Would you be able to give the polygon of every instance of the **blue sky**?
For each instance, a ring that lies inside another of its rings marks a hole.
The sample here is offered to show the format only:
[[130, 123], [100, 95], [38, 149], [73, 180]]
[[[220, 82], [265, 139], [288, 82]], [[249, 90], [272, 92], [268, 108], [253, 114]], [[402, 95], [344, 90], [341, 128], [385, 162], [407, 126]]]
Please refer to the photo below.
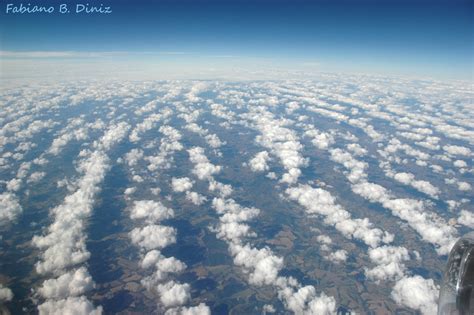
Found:
[[[103, 4], [112, 8], [113, 12], [108, 15], [62, 14], [5, 14], [6, 3], [18, 4], [22, 1], [7, 0], [1, 2], [1, 46], [3, 63], [12, 59], [38, 59], [47, 55], [29, 55], [24, 52], [68, 52], [69, 55], [51, 54], [49, 58], [65, 63], [92, 61], [100, 56], [123, 65], [129, 62], [142, 62], [182, 65], [197, 64], [218, 67], [226, 63], [236, 65], [268, 64], [297, 69], [314, 68], [321, 71], [378, 73], [399, 75], [404, 74], [440, 78], [472, 80], [473, 66], [473, 37], [474, 33], [473, 2], [457, 0], [441, 1], [416, 0], [412, 1], [362, 1], [350, 0], [320, 1], [238, 0], [206, 1], [202, 0], [146, 1], [67, 1], [70, 6], [80, 3]], [[45, 1], [22, 2], [34, 5], [57, 5], [66, 1]]]

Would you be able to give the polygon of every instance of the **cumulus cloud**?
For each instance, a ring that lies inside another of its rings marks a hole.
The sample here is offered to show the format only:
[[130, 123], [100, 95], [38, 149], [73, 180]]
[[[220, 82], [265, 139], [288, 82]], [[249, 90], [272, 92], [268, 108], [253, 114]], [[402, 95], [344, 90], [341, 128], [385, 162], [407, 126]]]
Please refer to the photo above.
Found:
[[452, 155], [457, 155], [470, 156], [472, 152], [471, 151], [469, 148], [461, 146], [453, 145], [445, 145], [447, 146], [443, 146], [443, 150], [449, 154]]
[[182, 272], [187, 267], [184, 263], [174, 257], [165, 257], [155, 250], [154, 250], [147, 253], [147, 254], [143, 259], [141, 263], [142, 268], [154, 268], [152, 275], [146, 277], [141, 280], [142, 285], [150, 291], [154, 291], [157, 285], [168, 279], [170, 276], [170, 274], [174, 274]]
[[449, 225], [440, 217], [433, 213], [427, 211], [423, 202], [417, 200], [405, 198], [392, 198], [390, 193], [383, 187], [377, 184], [366, 182], [362, 182], [351, 186], [353, 192], [372, 202], [379, 202], [386, 208], [391, 210], [393, 215], [402, 219], [408, 222], [410, 226], [422, 236], [423, 240], [435, 245], [436, 249], [440, 255], [447, 254], [455, 242], [457, 233], [456, 229]]
[[399, 279], [404, 276], [405, 270], [406, 268], [403, 262], [409, 260], [410, 258], [409, 254], [407, 249], [403, 247], [387, 246], [382, 246], [377, 248], [369, 249], [369, 257], [372, 262], [377, 265], [372, 269], [366, 269], [366, 273], [367, 277], [378, 281], [383, 280], [390, 280]]
[[158, 270], [163, 273], [176, 273], [182, 271], [186, 268], [186, 265], [182, 262], [174, 257], [166, 257], [161, 254], [158, 250], [152, 250], [147, 252], [143, 259], [142, 258], [141, 264], [142, 268], [149, 268], [153, 266]]
[[218, 148], [225, 144], [225, 142], [223, 142], [219, 139], [217, 135], [213, 134], [209, 134], [205, 136], [205, 139], [211, 148]]
[[224, 184], [217, 181], [212, 178], [210, 178], [209, 181], [209, 190], [212, 191], [218, 191], [221, 197], [224, 197], [222, 198], [229, 196], [232, 192], [233, 191], [232, 186], [228, 184]]
[[124, 194], [124, 195], [128, 196], [134, 194], [136, 192], [137, 188], [135, 187], [129, 187], [125, 189]]
[[188, 191], [192, 188], [193, 184], [193, 183], [188, 177], [178, 178], [173, 177], [172, 180], [172, 187], [173, 191], [178, 192], [183, 192]]
[[[279, 297], [285, 301], [287, 307], [290, 307], [287, 301], [294, 296], [294, 287], [300, 288], [299, 282], [292, 278], [278, 277], [279, 272], [283, 266], [283, 258], [276, 256], [268, 247], [258, 249], [253, 247], [249, 244], [243, 244], [243, 238], [254, 235], [249, 226], [240, 222], [249, 220], [255, 217], [259, 214], [260, 210], [255, 208], [242, 207], [232, 199], [227, 199], [221, 194], [221, 198], [214, 198], [212, 203], [213, 207], [220, 216], [220, 222], [219, 226], [216, 230], [217, 236], [227, 241], [230, 252], [234, 259], [234, 264], [243, 268], [243, 270], [248, 276], [248, 280], [250, 284], [259, 285], [271, 285], [279, 287], [279, 292], [285, 290], [285, 294], [279, 294]], [[317, 311], [323, 314], [335, 312], [335, 299], [322, 294], [320, 297], [316, 296], [311, 296], [308, 300], [303, 302], [303, 309], [308, 314], [312, 314]], [[209, 189], [212, 190], [213, 182], [215, 187], [221, 184], [214, 180], [211, 175]], [[200, 155], [200, 161], [205, 161], [208, 159]], [[315, 287], [309, 286], [313, 291]]]
[[406, 185], [410, 185], [414, 188], [421, 192], [425, 193], [433, 198], [438, 199], [439, 189], [427, 181], [421, 180], [416, 180], [414, 175], [410, 173], [403, 172], [394, 174], [393, 178], [399, 182], [404, 184]]
[[465, 210], [461, 210], [460, 215], [457, 220], [457, 222], [464, 225], [474, 229], [474, 215], [471, 211]]
[[212, 204], [213, 207], [220, 216], [220, 221], [221, 223], [217, 229], [219, 238], [225, 239], [229, 241], [238, 242], [244, 237], [255, 236], [255, 233], [251, 232], [249, 226], [241, 223], [249, 220], [255, 217], [260, 213], [259, 209], [242, 207], [233, 200], [231, 199], [226, 200], [222, 198], [214, 198]]
[[186, 200], [187, 200], [198, 206], [203, 204], [207, 199], [205, 196], [203, 196], [196, 192], [191, 192], [187, 191], [185, 197], [186, 195]]
[[3, 192], [5, 193], [0, 194], [0, 225], [11, 221], [17, 218], [22, 212], [22, 208], [17, 197], [13, 193], [7, 192]]
[[177, 283], [173, 281], [170, 281], [164, 284], [159, 284], [157, 287], [157, 291], [159, 292], [161, 301], [166, 307], [170, 307], [182, 305], [186, 303], [190, 298], [190, 288], [189, 284], [183, 284]]
[[392, 154], [397, 152], [398, 151], [403, 151], [408, 155], [414, 157], [419, 160], [424, 161], [428, 160], [430, 158], [429, 154], [420, 150], [415, 149], [411, 146], [405, 143], [401, 143], [400, 140], [396, 139], [397, 138], [392, 138], [389, 142], [389, 143], [381, 153], [384, 153], [381, 155], [389, 156], [389, 154]]
[[27, 183], [36, 183], [40, 181], [46, 174], [45, 172], [32, 172], [27, 181]]
[[341, 262], [345, 262], [347, 259], [347, 255], [348, 255], [347, 251], [343, 250], [338, 250], [329, 254], [327, 257], [328, 260], [338, 263]]
[[167, 125], [159, 127], [159, 131], [165, 136], [161, 139], [160, 144], [160, 151], [169, 153], [170, 152], [178, 151], [183, 149], [182, 145], [179, 141], [182, 137], [181, 133], [176, 129], [170, 126]]
[[439, 289], [431, 279], [425, 279], [417, 275], [412, 277], [405, 277], [396, 282], [392, 292], [392, 297], [397, 303], [420, 311], [422, 314], [427, 315], [436, 314], [437, 310], [437, 304], [439, 293]]
[[141, 200], [139, 201], [135, 201], [133, 206], [130, 211], [131, 211], [130, 217], [135, 220], [144, 220], [149, 223], [156, 223], [165, 219], [168, 219], [174, 216], [173, 210], [166, 207], [159, 201], [147, 200]]
[[457, 160], [453, 162], [453, 165], [458, 168], [465, 168], [467, 167], [467, 163], [463, 160]]
[[147, 167], [149, 171], [155, 171], [159, 169], [168, 169], [171, 167], [171, 163], [172, 159], [168, 157], [166, 153], [160, 152], [158, 155], [154, 156], [145, 157], [144, 159], [149, 162], [148, 167]]
[[132, 150], [128, 152], [125, 156], [125, 160], [129, 166], [133, 166], [137, 164], [140, 159], [143, 158], [144, 153], [143, 150], [139, 149], [132, 149]]
[[373, 228], [368, 218], [360, 219], [352, 219], [351, 214], [335, 202], [335, 198], [327, 191], [320, 188], [313, 188], [308, 185], [301, 185], [298, 187], [288, 188], [286, 192], [290, 199], [294, 200], [304, 207], [308, 214], [316, 214], [324, 216], [326, 224], [332, 225], [344, 235], [349, 238], [353, 237], [361, 240], [371, 247], [377, 247], [381, 242], [390, 243], [394, 236], [377, 228]]
[[274, 305], [266, 304], [263, 307], [263, 313], [264, 315], [268, 313], [275, 313], [276, 311], [274, 307], [272, 306]]
[[100, 151], [93, 152], [89, 159], [82, 161], [79, 168], [85, 173], [79, 184], [79, 188], [72, 194], [66, 197], [63, 203], [52, 210], [54, 217], [54, 222], [48, 229], [48, 234], [44, 236], [34, 236], [33, 243], [39, 248], [46, 248], [42, 256], [44, 261], [37, 263], [37, 272], [42, 273], [55, 272], [69, 266], [77, 264], [86, 260], [89, 258], [89, 254], [85, 247], [85, 242], [83, 232], [83, 221], [91, 214], [95, 194], [99, 191], [97, 186], [103, 179], [108, 166], [107, 164], [108, 160], [106, 155]]
[[333, 136], [328, 133], [322, 132], [312, 128], [305, 132], [305, 136], [309, 136], [312, 140], [311, 141], [313, 145], [320, 149], [324, 150], [328, 149], [330, 145], [332, 145], [335, 141]]
[[225, 240], [239, 242], [242, 238], [256, 236], [256, 234], [250, 230], [250, 227], [246, 224], [235, 222], [225, 222], [220, 224], [218, 228], [216, 229], [218, 237]]
[[203, 303], [200, 303], [199, 305], [191, 307], [185, 307], [173, 308], [166, 311], [165, 315], [211, 315], [211, 312], [209, 307]]
[[81, 296], [79, 297], [68, 297], [67, 299], [55, 300], [48, 300], [42, 304], [38, 306], [38, 310], [40, 315], [62, 315], [66, 314], [75, 315], [102, 315], [102, 307], [100, 306], [96, 308], [94, 306], [85, 296]]
[[424, 240], [434, 245], [435, 245], [437, 252], [441, 255], [449, 253], [449, 252], [457, 238], [456, 236], [457, 232], [456, 229], [449, 225], [441, 218], [432, 213], [427, 212], [422, 202], [411, 199], [392, 199], [390, 200], [386, 200], [382, 203], [384, 207], [391, 210], [392, 214], [408, 222], [412, 228], [420, 234]]
[[51, 299], [64, 299], [71, 296], [79, 296], [92, 289], [94, 285], [92, 278], [89, 273], [85, 267], [81, 267], [79, 268], [68, 272], [62, 275], [55, 279], [50, 279], [43, 282], [42, 286], [38, 289], [38, 293], [44, 298]]
[[127, 135], [130, 128], [130, 125], [125, 122], [120, 122], [109, 127], [105, 134], [101, 137], [99, 141], [94, 142], [94, 147], [101, 150], [107, 151], [111, 149], [113, 145], [115, 145], [123, 139]]
[[92, 144], [94, 151], [82, 150], [79, 155], [80, 159], [77, 165], [78, 172], [82, 175], [77, 182], [75, 191], [65, 197], [63, 203], [49, 211], [53, 217], [53, 223], [46, 229], [46, 234], [42, 236], [34, 236], [32, 243], [38, 248], [43, 250], [36, 265], [36, 271], [40, 274], [55, 274], [58, 278], [46, 280], [38, 292], [47, 300], [38, 307], [40, 314], [101, 314], [102, 307], [95, 308], [92, 303], [83, 296], [77, 296], [90, 289], [93, 283], [85, 267], [66, 272], [68, 268], [75, 266], [86, 261], [91, 256], [86, 247], [86, 237], [83, 232], [86, 220], [90, 215], [93, 209], [94, 198], [100, 189], [100, 184], [109, 168], [107, 152], [124, 138], [128, 132], [129, 125], [125, 123], [118, 123], [110, 126], [104, 134]]
[[0, 285], [0, 303], [5, 302], [11, 301], [13, 298], [13, 292], [8, 288], [1, 284]]
[[220, 172], [222, 167], [211, 164], [204, 154], [204, 149], [200, 147], [195, 147], [187, 151], [189, 152], [190, 160], [194, 165], [193, 173], [201, 180], [206, 179], [211, 179], [212, 175]]
[[277, 292], [282, 300], [283, 299], [285, 306], [290, 310], [296, 314], [308, 315], [315, 314], [328, 315], [336, 313], [336, 303], [335, 299], [322, 293], [318, 295], [315, 290], [314, 286], [305, 286], [295, 290], [289, 286]]
[[341, 164], [351, 172], [347, 177], [350, 182], [355, 184], [363, 180], [367, 177], [366, 168], [368, 167], [367, 163], [359, 161], [353, 158], [351, 154], [340, 149], [332, 149], [330, 151], [331, 155], [331, 159], [336, 162]]
[[14, 178], [7, 182], [7, 190], [9, 191], [16, 192], [19, 190], [20, 190], [22, 182], [21, 178]]
[[327, 245], [332, 243], [332, 239], [329, 236], [325, 235], [318, 235], [320, 236], [316, 236], [318, 237], [316, 238], [319, 243]]
[[[85, 128], [81, 127], [80, 128], [73, 130], [67, 130], [61, 135], [57, 138], [54, 139], [50, 147], [47, 151], [47, 153], [54, 155], [58, 155], [68, 143], [74, 140], [78, 141], [87, 139], [87, 131]], [[73, 127], [74, 124], [71, 124], [71, 125], [67, 127]]]
[[156, 127], [157, 123], [169, 117], [172, 113], [172, 111], [168, 108], [164, 108], [159, 112], [161, 113], [156, 113], [152, 114], [144, 119], [141, 123], [137, 124], [135, 128], [131, 131], [129, 138], [130, 142], [138, 142], [141, 138], [141, 134]]
[[130, 232], [130, 236], [133, 243], [143, 248], [148, 250], [160, 248], [163, 248], [167, 246], [176, 242], [176, 230], [170, 227], [158, 225], [148, 225], [142, 228], [135, 228]]
[[258, 153], [249, 161], [249, 165], [252, 171], [257, 172], [261, 172], [266, 171], [270, 168], [269, 167], [267, 163], [268, 162], [270, 158], [268, 152], [264, 151]]
[[351, 151], [356, 155], [361, 156], [363, 156], [367, 154], [367, 150], [362, 147], [357, 143], [352, 143], [347, 145], [347, 149]]
[[251, 219], [256, 217], [260, 212], [260, 210], [256, 208], [251, 208], [243, 207], [236, 203], [233, 199], [213, 198], [212, 204], [218, 214], [222, 215], [220, 219], [223, 222], [238, 222], [247, 221]]
[[231, 253], [234, 258], [234, 263], [238, 266], [243, 267], [249, 278], [249, 283], [257, 285], [270, 285], [275, 283], [278, 276], [278, 272], [283, 268], [283, 259], [274, 255], [270, 250], [266, 248], [258, 249], [250, 247], [248, 244], [244, 245], [236, 244], [231, 243], [229, 247]]
[[256, 111], [244, 116], [252, 122], [254, 128], [260, 131], [261, 135], [256, 137], [256, 142], [269, 149], [273, 155], [277, 156], [280, 162], [287, 172], [283, 175], [281, 180], [283, 183], [292, 184], [296, 183], [301, 173], [300, 168], [306, 166], [308, 162], [300, 153], [303, 147], [294, 131], [284, 127], [289, 121], [275, 119], [274, 115], [260, 107], [255, 110]]
[[461, 182], [457, 182], [458, 188], [461, 191], [468, 191], [472, 189], [472, 187], [469, 183], [460, 181]]

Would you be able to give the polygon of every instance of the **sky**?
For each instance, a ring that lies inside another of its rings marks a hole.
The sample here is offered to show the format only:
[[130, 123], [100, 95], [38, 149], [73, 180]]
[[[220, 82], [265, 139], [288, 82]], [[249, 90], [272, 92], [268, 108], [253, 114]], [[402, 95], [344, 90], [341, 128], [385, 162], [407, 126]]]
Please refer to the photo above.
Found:
[[[233, 71], [240, 68], [269, 70], [276, 69], [339, 72], [356, 72], [467, 80], [473, 80], [474, 30], [473, 1], [454, 0], [438, 1], [417, 0], [411, 1], [370, 1], [340, 0], [330, 1], [232, 0], [210, 1], [203, 0], [145, 1], [106, 0], [102, 1], [29, 1], [1, 0], [0, 5], [0, 55], [2, 72], [5, 76], [22, 67], [27, 71], [34, 69], [39, 73], [59, 64], [69, 69], [97, 68], [99, 64], [105, 74], [112, 69], [150, 69], [186, 74], [202, 71]], [[56, 11], [50, 14], [6, 14], [7, 3], [29, 5], [54, 6]], [[77, 3], [111, 6], [112, 14], [76, 14], [73, 9]], [[67, 3], [72, 12], [68, 14], [59, 14], [57, 9], [61, 3]]]

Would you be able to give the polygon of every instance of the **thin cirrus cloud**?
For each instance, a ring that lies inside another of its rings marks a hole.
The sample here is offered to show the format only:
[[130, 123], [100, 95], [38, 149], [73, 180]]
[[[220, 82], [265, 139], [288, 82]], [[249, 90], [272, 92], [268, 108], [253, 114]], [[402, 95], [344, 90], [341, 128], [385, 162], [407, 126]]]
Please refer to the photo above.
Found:
[[128, 53], [124, 52], [89, 52], [67, 51], [0, 51], [0, 57], [7, 58], [74, 58], [81, 57], [79, 58], [86, 57], [101, 57], [123, 55]]
[[149, 51], [138, 52], [120, 51], [103, 51], [99, 52], [85, 51], [16, 51], [0, 50], [0, 58], [87, 58], [110, 57], [130, 56], [137, 55], [187, 55], [191, 54], [190, 52], [178, 51], [159, 51], [155, 52]]

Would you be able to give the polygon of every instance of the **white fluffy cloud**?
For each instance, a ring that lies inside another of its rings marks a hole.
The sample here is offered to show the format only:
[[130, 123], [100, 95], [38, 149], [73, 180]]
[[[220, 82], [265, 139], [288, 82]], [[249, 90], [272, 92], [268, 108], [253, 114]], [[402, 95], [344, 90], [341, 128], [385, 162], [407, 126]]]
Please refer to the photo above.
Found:
[[256, 142], [269, 149], [273, 155], [277, 156], [280, 161], [281, 165], [285, 168], [286, 172], [282, 177], [281, 181], [290, 185], [296, 183], [301, 173], [300, 168], [306, 166], [308, 162], [300, 153], [303, 147], [294, 131], [284, 127], [289, 121], [275, 119], [274, 115], [263, 108], [260, 107], [256, 109], [250, 108], [254, 111], [244, 116], [252, 122], [254, 128], [260, 131], [261, 135], [256, 137]]
[[[50, 147], [47, 152], [50, 154], [54, 155], [58, 155], [69, 142], [73, 140], [78, 140], [76, 141], [88, 139], [87, 138], [88, 134], [87, 135], [87, 130], [83, 127], [79, 127], [78, 129], [72, 130], [66, 130], [65, 133], [61, 134], [58, 138], [54, 139]], [[70, 124], [67, 129], [74, 127], [74, 124]], [[76, 128], [78, 127], [77, 125]]]
[[163, 248], [167, 246], [176, 242], [176, 230], [170, 227], [158, 225], [148, 225], [142, 228], [135, 228], [130, 232], [130, 236], [133, 243], [145, 249], [149, 250], [154, 249]]
[[304, 286], [295, 291], [293, 288], [287, 287], [279, 291], [279, 295], [284, 301], [287, 308], [296, 314], [307, 315], [312, 315], [316, 314], [321, 315], [329, 315], [336, 314], [336, 303], [335, 299], [322, 293], [318, 295], [315, 290], [314, 286]]
[[408, 222], [412, 228], [420, 234], [424, 240], [434, 245], [435, 245], [437, 252], [441, 255], [449, 253], [457, 238], [457, 233], [456, 229], [448, 224], [441, 218], [432, 213], [427, 212], [422, 202], [411, 199], [391, 199], [383, 202], [384, 207], [391, 210], [392, 214]]
[[196, 192], [191, 192], [187, 191], [185, 197], [186, 195], [186, 200], [190, 201], [191, 202], [196, 205], [201, 205], [208, 199], [204, 196], [203, 196]]
[[174, 257], [166, 257], [161, 254], [158, 250], [152, 250], [147, 252], [143, 259], [142, 258], [141, 264], [142, 268], [149, 268], [153, 266], [162, 273], [176, 273], [182, 271], [186, 268], [185, 264]]
[[[243, 268], [243, 270], [248, 276], [249, 283], [255, 285], [272, 285], [277, 287], [279, 291], [279, 296], [290, 310], [292, 310], [288, 302], [295, 294], [294, 287], [301, 288], [301, 286], [295, 279], [291, 278], [279, 277], [278, 274], [283, 267], [283, 258], [276, 256], [268, 247], [258, 249], [253, 247], [249, 244], [243, 244], [243, 238], [254, 235], [249, 226], [241, 223], [258, 216], [260, 209], [243, 207], [232, 199], [227, 199], [221, 194], [221, 198], [214, 198], [212, 203], [213, 207], [220, 216], [220, 225], [216, 230], [217, 236], [227, 241], [230, 252], [234, 259], [234, 264]], [[335, 313], [335, 299], [325, 295], [317, 296], [313, 294], [307, 301], [303, 301], [303, 310], [308, 314], [324, 314]], [[210, 184], [209, 189], [214, 190], [211, 186], [219, 186], [219, 183], [210, 176], [209, 180]], [[206, 161], [207, 158], [201, 156], [200, 160]], [[306, 287], [315, 290], [313, 286]]]
[[96, 149], [92, 152], [84, 151], [79, 154], [86, 157], [78, 163], [78, 171], [83, 175], [78, 182], [76, 191], [66, 197], [62, 204], [52, 209], [51, 213], [54, 218], [54, 222], [48, 227], [46, 235], [33, 237], [33, 244], [44, 251], [41, 255], [42, 259], [36, 265], [37, 272], [42, 274], [49, 273], [59, 274], [65, 269], [69, 267], [86, 261], [90, 255], [85, 246], [85, 237], [83, 233], [84, 225], [84, 221], [88, 218], [92, 211], [95, 196], [99, 190], [99, 184], [102, 182], [109, 167], [108, 163], [109, 159], [106, 153], [112, 146], [122, 140], [125, 136], [128, 130], [129, 126], [123, 123], [119, 123], [111, 126], [99, 140], [95, 141], [93, 145]]
[[109, 127], [109, 128], [100, 139], [99, 141], [94, 142], [94, 147], [101, 150], [107, 151], [111, 149], [115, 145], [119, 142], [128, 134], [130, 127], [126, 122], [120, 122]]
[[188, 151], [191, 161], [194, 165], [193, 173], [201, 180], [206, 179], [211, 179], [212, 175], [220, 172], [221, 168], [220, 166], [216, 166], [209, 162], [208, 158], [204, 154], [204, 149], [200, 147], [194, 147]]
[[166, 307], [170, 307], [182, 305], [186, 303], [190, 298], [190, 288], [189, 284], [183, 284], [177, 283], [173, 281], [170, 281], [164, 284], [159, 284], [157, 287], [157, 291], [159, 292], [161, 301]]
[[462, 210], [461, 209], [459, 219], [458, 217], [457, 222], [464, 225], [474, 229], [474, 216], [473, 212], [466, 210]]
[[435, 214], [427, 211], [423, 202], [414, 199], [402, 198], [393, 199], [388, 191], [383, 187], [379, 185], [367, 182], [363, 182], [352, 186], [354, 193], [358, 194], [372, 202], [379, 202], [386, 208], [391, 210], [393, 215], [407, 221], [414, 230], [419, 233], [424, 240], [434, 245], [440, 255], [447, 254], [456, 240], [457, 230], [449, 225], [441, 218]]
[[135, 166], [141, 158], [143, 158], [144, 153], [143, 150], [139, 149], [132, 149], [132, 150], [128, 152], [125, 156], [125, 160], [129, 166]]
[[129, 187], [124, 190], [124, 195], [127, 196], [134, 194], [137, 190], [137, 188], [135, 187]]
[[33, 172], [29, 177], [27, 181], [27, 183], [36, 183], [40, 181], [46, 174], [45, 172]]
[[222, 142], [217, 135], [213, 134], [209, 134], [205, 136], [205, 139], [211, 148], [218, 148], [225, 144], [225, 142]]
[[22, 179], [20, 178], [14, 178], [7, 182], [7, 183], [6, 187], [8, 191], [16, 192], [20, 190], [22, 183]]
[[218, 191], [220, 196], [220, 197], [224, 198], [228, 196], [232, 193], [233, 190], [231, 185], [227, 184], [224, 184], [215, 180], [212, 178], [210, 178], [209, 181], [209, 190], [212, 191]]
[[233, 199], [213, 198], [212, 204], [218, 214], [222, 215], [220, 219], [223, 222], [238, 222], [247, 221], [256, 217], [260, 213], [260, 209], [243, 207], [236, 203]]
[[263, 307], [263, 313], [264, 315], [268, 313], [275, 313], [276, 311], [273, 305], [267, 304], [266, 303]]
[[253, 248], [248, 245], [230, 244], [229, 248], [234, 258], [234, 263], [238, 266], [242, 266], [249, 276], [249, 283], [257, 285], [270, 285], [275, 283], [278, 276], [278, 272], [283, 268], [283, 259], [274, 255], [269, 249], [265, 248], [259, 249]]
[[412, 277], [405, 277], [397, 281], [392, 292], [392, 298], [399, 304], [418, 310], [425, 315], [429, 315], [436, 314], [437, 310], [437, 304], [439, 293], [439, 289], [431, 279], [425, 279], [420, 276], [414, 276]]
[[453, 145], [445, 145], [447, 146], [443, 146], [443, 150], [447, 152], [448, 154], [453, 155], [458, 155], [469, 156], [471, 155], [471, 151], [469, 148], [461, 146]]
[[62, 275], [55, 279], [50, 279], [43, 282], [42, 286], [38, 289], [38, 293], [44, 298], [49, 299], [64, 299], [71, 296], [79, 296], [92, 289], [94, 285], [92, 278], [89, 273], [85, 267], [82, 267], [75, 270], [70, 271]]
[[75, 266], [86, 261], [90, 255], [85, 246], [86, 237], [83, 232], [86, 220], [90, 215], [93, 209], [94, 198], [100, 189], [99, 185], [103, 180], [109, 167], [107, 152], [125, 137], [129, 129], [129, 125], [125, 123], [112, 124], [100, 139], [94, 141], [92, 146], [96, 151], [82, 150], [78, 156], [83, 159], [79, 161], [77, 169], [82, 176], [78, 181], [76, 190], [65, 198], [62, 204], [54, 208], [50, 212], [53, 217], [53, 222], [48, 228], [45, 236], [35, 236], [31, 242], [42, 251], [41, 258], [36, 265], [36, 271], [40, 274], [54, 274], [59, 276], [55, 279], [45, 280], [38, 292], [47, 300], [37, 308], [41, 314], [100, 314], [102, 311], [101, 307], [95, 308], [92, 303], [83, 296], [77, 297], [93, 286], [92, 280], [84, 266], [73, 271], [65, 272], [69, 268]]
[[172, 308], [166, 311], [165, 315], [211, 315], [211, 312], [209, 307], [203, 303], [200, 303], [199, 305], [191, 307], [184, 307]]
[[149, 223], [157, 223], [165, 219], [168, 219], [174, 216], [173, 210], [166, 207], [159, 201], [147, 200], [141, 200], [139, 201], [135, 201], [133, 207], [131, 208], [131, 212], [130, 217], [135, 220], [144, 220]]
[[338, 250], [333, 252], [332, 252], [327, 256], [328, 260], [338, 263], [340, 262], [344, 262], [347, 260], [347, 256], [348, 254], [346, 250]]
[[357, 143], [352, 143], [347, 145], [347, 149], [351, 151], [356, 155], [361, 156], [363, 156], [367, 154], [367, 150], [362, 147]]
[[381, 280], [390, 280], [399, 279], [404, 276], [406, 267], [403, 262], [410, 259], [409, 254], [407, 249], [403, 247], [387, 246], [383, 246], [376, 248], [369, 250], [369, 257], [372, 262], [377, 265], [372, 269], [366, 269], [366, 274], [368, 277], [378, 281]]
[[377, 247], [381, 242], [388, 243], [392, 241], [393, 236], [377, 228], [373, 228], [368, 218], [360, 219], [352, 219], [351, 214], [335, 202], [335, 198], [327, 191], [320, 188], [313, 188], [308, 185], [301, 185], [298, 187], [288, 188], [286, 192], [290, 199], [297, 201], [302, 206], [303, 206], [308, 214], [316, 214], [324, 216], [326, 224], [332, 225], [344, 235], [349, 238], [353, 237], [361, 240], [371, 247]]
[[22, 212], [22, 208], [19, 202], [17, 197], [12, 193], [8, 192], [3, 192], [5, 193], [0, 194], [0, 224], [4, 224], [17, 218]]
[[238, 243], [243, 237], [255, 236], [255, 233], [250, 231], [250, 227], [246, 224], [241, 223], [249, 220], [257, 216], [260, 211], [255, 208], [247, 208], [239, 206], [234, 200], [230, 199], [226, 200], [222, 198], [214, 198], [212, 203], [213, 207], [220, 216], [220, 224], [217, 229], [217, 236], [225, 240]]
[[312, 140], [312, 144], [318, 148], [324, 150], [328, 149], [330, 145], [332, 145], [335, 141], [333, 136], [328, 133], [322, 132], [312, 128], [313, 129], [310, 129], [305, 132], [305, 136], [309, 136]]
[[79, 297], [68, 297], [67, 299], [55, 300], [48, 300], [44, 303], [38, 306], [38, 310], [40, 315], [62, 315], [66, 314], [71, 315], [102, 315], [102, 307], [100, 306], [95, 309], [94, 305], [83, 296]]
[[406, 185], [410, 185], [414, 188], [421, 192], [425, 193], [433, 198], [438, 199], [439, 189], [427, 181], [421, 180], [416, 180], [414, 175], [410, 173], [402, 172], [401, 173], [397, 173], [392, 177], [397, 181]]
[[332, 149], [330, 151], [332, 160], [340, 164], [344, 165], [350, 172], [347, 177], [350, 182], [354, 184], [366, 179], [367, 176], [366, 171], [368, 164], [364, 162], [359, 161], [353, 158], [351, 154], [340, 149]]
[[152, 129], [156, 126], [158, 122], [165, 119], [171, 115], [172, 111], [168, 108], [164, 108], [158, 113], [152, 114], [146, 118], [133, 129], [130, 134], [129, 139], [132, 142], [138, 142], [141, 138], [141, 134], [145, 133], [147, 131]]
[[172, 187], [173, 191], [178, 192], [183, 192], [188, 191], [192, 188], [193, 184], [193, 182], [187, 177], [177, 178], [173, 177], [172, 180]]
[[13, 298], [13, 293], [10, 289], [6, 287], [1, 284], [0, 285], [0, 303], [5, 302], [11, 301]]
[[269, 167], [267, 163], [268, 162], [270, 158], [268, 152], [264, 151], [258, 153], [249, 161], [249, 165], [252, 171], [257, 172], [261, 172], [266, 171], [270, 168]]
[[453, 162], [453, 165], [458, 168], [465, 168], [467, 167], [467, 163], [463, 160], [457, 160]]
[[468, 191], [472, 189], [472, 187], [469, 183], [465, 182], [464, 182], [460, 181], [462, 182], [457, 182], [458, 188], [461, 191]]

